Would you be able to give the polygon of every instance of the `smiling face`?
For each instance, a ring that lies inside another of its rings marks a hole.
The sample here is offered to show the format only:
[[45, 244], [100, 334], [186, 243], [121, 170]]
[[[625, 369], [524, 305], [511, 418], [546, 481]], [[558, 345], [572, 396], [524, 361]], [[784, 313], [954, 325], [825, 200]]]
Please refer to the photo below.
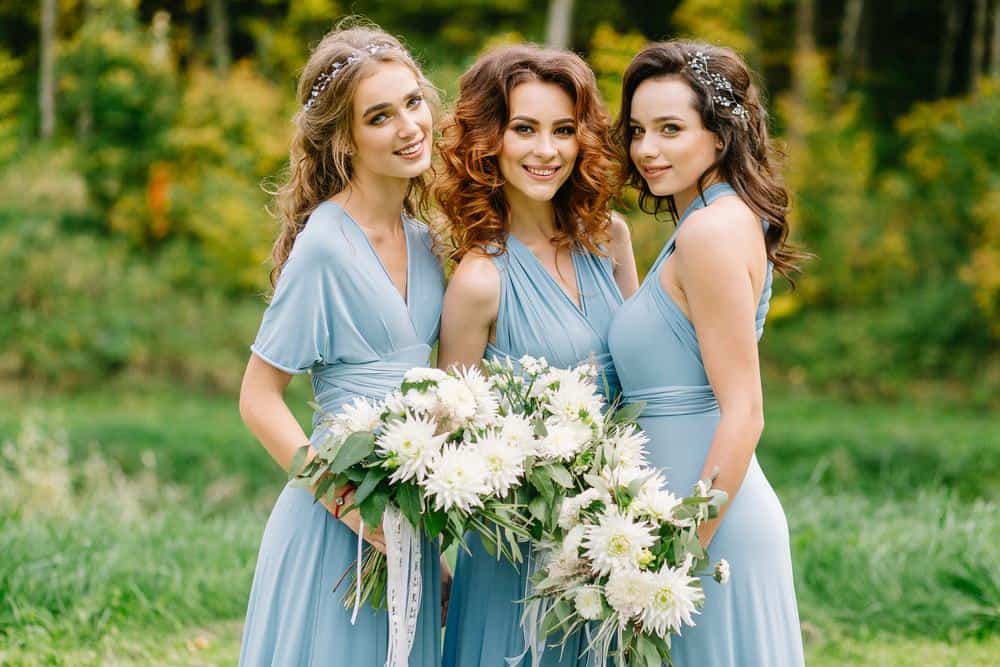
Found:
[[389, 62], [378, 64], [372, 73], [359, 83], [353, 99], [353, 119], [352, 130], [354, 146], [352, 164], [356, 174], [369, 176], [408, 179], [417, 177], [429, 168], [431, 162], [432, 114], [424, 99], [421, 87], [413, 71], [408, 67], [398, 63]]
[[695, 92], [680, 77], [669, 76], [647, 79], [640, 84], [633, 95], [629, 123], [629, 154], [652, 194], [659, 196], [674, 195], [680, 211], [697, 196], [697, 183], [700, 176], [713, 165], [722, 144], [717, 135], [704, 128], [700, 114], [695, 107]]
[[550, 201], [572, 174], [579, 151], [579, 145], [576, 134], [576, 121], [573, 100], [559, 85], [540, 81], [527, 81], [514, 87], [510, 94], [508, 123], [502, 137], [502, 146], [498, 157], [499, 169], [505, 180], [504, 190], [508, 197], [524, 196], [535, 201]]

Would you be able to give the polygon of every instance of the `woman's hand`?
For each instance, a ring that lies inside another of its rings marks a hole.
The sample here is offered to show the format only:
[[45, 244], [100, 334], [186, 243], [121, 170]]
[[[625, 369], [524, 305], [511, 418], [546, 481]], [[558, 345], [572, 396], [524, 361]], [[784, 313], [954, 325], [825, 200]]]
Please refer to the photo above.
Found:
[[[337, 491], [334, 497], [343, 499], [343, 504], [339, 505], [334, 501], [323, 500], [324, 504], [331, 513], [348, 527], [356, 534], [360, 534], [362, 518], [359, 511], [355, 508], [348, 512], [341, 511], [353, 504], [355, 491], [352, 485], [351, 487], [343, 487]], [[382, 554], [386, 553], [385, 537], [381, 526], [373, 527], [365, 525], [363, 537], [370, 545]]]

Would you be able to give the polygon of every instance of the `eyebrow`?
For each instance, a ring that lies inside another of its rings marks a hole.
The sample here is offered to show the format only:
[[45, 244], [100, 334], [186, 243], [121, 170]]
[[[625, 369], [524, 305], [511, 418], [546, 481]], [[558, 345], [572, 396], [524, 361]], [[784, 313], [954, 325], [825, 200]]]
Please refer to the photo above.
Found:
[[[520, 121], [535, 124], [539, 124], [539, 121], [531, 117], [519, 115], [511, 118], [509, 122]], [[566, 118], [559, 119], [553, 122], [554, 125], [567, 124], [571, 124], [576, 121], [570, 117], [564, 117]]]
[[[373, 113], [387, 109], [393, 106], [391, 102], [381, 102], [383, 103], [376, 104], [366, 109], [361, 116], [365, 117]], [[420, 94], [420, 88], [418, 87], [409, 92], [405, 97], [409, 98]]]
[[[684, 119], [678, 116], [674, 115], [667, 115], [654, 118], [651, 122], [652, 124], [656, 124], [670, 120], [674, 120], [683, 121]], [[630, 118], [630, 123], [641, 124], [639, 121], [633, 118]]]

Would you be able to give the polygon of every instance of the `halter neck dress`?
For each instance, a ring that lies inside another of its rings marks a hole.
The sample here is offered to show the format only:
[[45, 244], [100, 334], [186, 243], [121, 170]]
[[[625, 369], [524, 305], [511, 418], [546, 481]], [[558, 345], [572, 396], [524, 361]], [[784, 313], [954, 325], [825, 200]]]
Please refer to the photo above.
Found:
[[[782, 506], [754, 456], [738, 493], [731, 503], [708, 550], [713, 563], [723, 557], [731, 564], [731, 580], [722, 586], [709, 577], [702, 578], [707, 601], [693, 628], [686, 626], [672, 644], [672, 658], [676, 667], [797, 667], [804, 664], [800, 626], [794, 589], [788, 529]], [[662, 470], [673, 492], [686, 495], [699, 478], [720, 418], [720, 409], [704, 368], [694, 326], [662, 287], [659, 278], [661, 267], [674, 250], [677, 232], [692, 213], [723, 197], [737, 195], [728, 184], [720, 183], [711, 186], [683, 213], [676, 228], [638, 290], [616, 313], [609, 334], [609, 347], [621, 381], [624, 403], [647, 402], [638, 422], [649, 438], [649, 462]], [[762, 334], [771, 294], [772, 267], [769, 262], [765, 287], [758, 303], [755, 327], [758, 340]]]
[[[544, 357], [552, 367], [567, 368], [588, 360], [594, 361], [599, 367], [598, 385], [607, 388], [611, 399], [618, 394], [618, 381], [607, 350], [607, 331], [613, 314], [623, 301], [615, 279], [611, 260], [575, 247], [571, 254], [580, 301], [578, 306], [529, 248], [510, 234], [507, 240], [507, 253], [493, 253], [492, 259], [500, 275], [500, 300], [495, 327], [496, 342], [488, 345], [483, 356], [488, 359], [509, 357], [515, 362], [524, 355]], [[520, 623], [527, 586], [527, 567], [523, 564], [518, 568], [487, 553], [476, 535], [466, 541], [472, 554], [460, 550], [451, 592], [445, 637], [444, 667], [503, 666], [508, 664], [505, 659], [520, 655], [525, 647]], [[586, 665], [585, 659], [576, 658], [585, 647], [581, 635], [569, 640], [561, 658], [559, 648], [548, 648], [542, 656], [541, 664], [547, 666]], [[520, 664], [524, 667], [535, 667], [529, 652]]]
[[[444, 284], [441, 266], [432, 252], [427, 226], [404, 216], [403, 225], [407, 247], [407, 299], [401, 296], [361, 227], [337, 203], [325, 202], [316, 209], [296, 239], [251, 349], [257, 356], [274, 367], [291, 374], [310, 372], [316, 401], [324, 411], [333, 412], [357, 396], [378, 400], [400, 383], [407, 369], [429, 365], [430, 350], [438, 336]], [[386, 660], [388, 626], [386, 613], [367, 604], [360, 610], [356, 625], [351, 625], [351, 612], [342, 602], [348, 579], [334, 592], [334, 586], [355, 561], [358, 537], [303, 488], [286, 486], [275, 504], [264, 531], [251, 590], [239, 664], [247, 667], [349, 664], [366, 667], [382, 667]], [[440, 577], [438, 544], [424, 540], [422, 552], [423, 594], [410, 666], [436, 667], [440, 666]], [[318, 412], [313, 419], [314, 430], [320, 416]]]

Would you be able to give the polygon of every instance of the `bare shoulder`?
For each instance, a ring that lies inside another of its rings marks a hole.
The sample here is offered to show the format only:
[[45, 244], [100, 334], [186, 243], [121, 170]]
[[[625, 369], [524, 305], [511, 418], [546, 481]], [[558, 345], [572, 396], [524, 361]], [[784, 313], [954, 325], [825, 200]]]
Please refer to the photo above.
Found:
[[612, 244], [630, 243], [630, 230], [626, 218], [620, 213], [612, 210], [610, 228]]
[[458, 297], [469, 306], [484, 307], [498, 303], [500, 291], [500, 274], [492, 258], [483, 252], [474, 250], [467, 253], [459, 262], [451, 276], [447, 289], [450, 296]]
[[676, 236], [676, 248], [679, 256], [697, 257], [701, 259], [742, 257], [749, 261], [758, 254], [763, 246], [762, 227], [755, 213], [742, 201], [736, 197], [724, 197], [704, 208], [694, 212], [685, 220]]

